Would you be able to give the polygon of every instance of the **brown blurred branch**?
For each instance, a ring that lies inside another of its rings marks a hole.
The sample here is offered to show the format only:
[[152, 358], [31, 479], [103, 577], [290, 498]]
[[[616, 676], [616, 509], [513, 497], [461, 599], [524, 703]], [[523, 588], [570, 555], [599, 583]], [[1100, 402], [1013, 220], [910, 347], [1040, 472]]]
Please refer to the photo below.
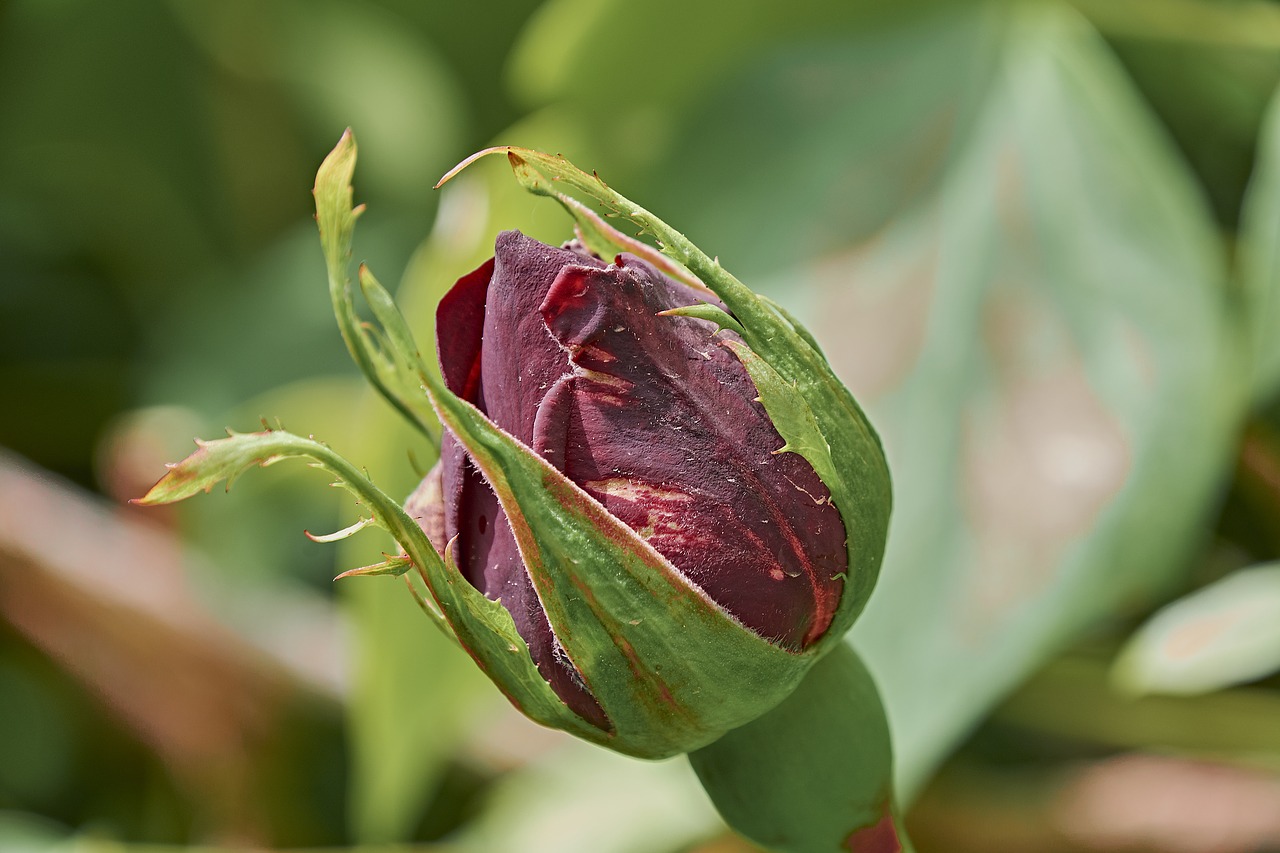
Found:
[[996, 710], [996, 719], [1036, 731], [1115, 748], [1167, 750], [1272, 769], [1280, 766], [1280, 694], [1261, 688], [1238, 688], [1197, 696], [1148, 696], [1131, 699], [1111, 689], [1109, 662], [1082, 657], [1054, 660]]
[[299, 679], [220, 625], [199, 603], [188, 587], [183, 548], [174, 536], [111, 509], [89, 496], [0, 452], [0, 617], [98, 696], [104, 706], [155, 752], [206, 813], [202, 816], [212, 838], [248, 843], [261, 839], [252, 785], [253, 749], [269, 731], [284, 703], [301, 688]]
[[920, 853], [1087, 853], [1251, 853], [1280, 846], [1280, 779], [1273, 774], [1191, 760], [1137, 753], [1129, 753], [1068, 768], [1004, 770], [954, 766], [929, 787], [909, 816], [908, 825]]

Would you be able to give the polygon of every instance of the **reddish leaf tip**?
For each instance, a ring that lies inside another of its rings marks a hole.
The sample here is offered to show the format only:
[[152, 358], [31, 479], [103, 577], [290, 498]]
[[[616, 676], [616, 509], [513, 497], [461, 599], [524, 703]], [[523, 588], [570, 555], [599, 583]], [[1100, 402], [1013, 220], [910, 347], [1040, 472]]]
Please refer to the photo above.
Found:
[[512, 146], [494, 146], [477, 152], [469, 156], [460, 162], [451, 169], [434, 185], [433, 189], [438, 189], [466, 168], [476, 161], [486, 156], [501, 152], [512, 152]]

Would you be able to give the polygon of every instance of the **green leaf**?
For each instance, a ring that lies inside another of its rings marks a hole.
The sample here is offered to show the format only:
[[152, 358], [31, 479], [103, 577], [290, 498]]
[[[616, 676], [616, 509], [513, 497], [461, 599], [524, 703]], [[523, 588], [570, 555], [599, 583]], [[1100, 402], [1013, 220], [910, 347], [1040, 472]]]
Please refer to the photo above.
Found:
[[852, 639], [878, 674], [898, 745], [900, 795], [907, 798], [988, 707], [1056, 649], [1100, 617], [1152, 597], [1180, 571], [1195, 547], [1241, 412], [1244, 394], [1224, 301], [1224, 264], [1214, 227], [1189, 175], [1097, 35], [1068, 9], [1040, 5], [1011, 7], [1009, 32], [978, 123], [934, 204], [902, 219], [874, 242], [792, 272], [790, 279], [822, 301], [811, 326], [883, 429], [899, 497], [884, 574], [874, 603], [853, 630]]
[[1246, 333], [1251, 360], [1252, 394], [1256, 403], [1266, 403], [1280, 388], [1280, 238], [1280, 88], [1268, 108], [1261, 137], [1258, 142], [1257, 165], [1250, 182], [1241, 217], [1239, 250], [1241, 294], [1240, 317]]
[[816, 664], [792, 695], [775, 709], [688, 756], [711, 799], [730, 826], [753, 841], [779, 853], [827, 853], [831, 851], [898, 851], [911, 849], [893, 807], [892, 761], [888, 725], [874, 680], [852, 647], [843, 644]]
[[1280, 669], [1280, 563], [1271, 563], [1235, 572], [1164, 607], [1137, 630], [1116, 662], [1114, 676], [1117, 683], [1131, 693], [1192, 694], [1209, 692], [1267, 676]]

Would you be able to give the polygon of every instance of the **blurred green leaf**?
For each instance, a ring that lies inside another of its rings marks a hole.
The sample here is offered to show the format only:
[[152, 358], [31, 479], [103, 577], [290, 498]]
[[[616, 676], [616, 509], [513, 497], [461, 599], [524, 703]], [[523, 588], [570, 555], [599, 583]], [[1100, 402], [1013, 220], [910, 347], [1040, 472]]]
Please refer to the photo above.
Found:
[[[536, 103], [557, 97], [576, 107], [577, 118], [601, 152], [607, 152], [610, 181], [647, 189], [631, 193], [706, 249], [722, 253], [735, 271], [767, 272], [866, 235], [933, 187], [951, 152], [952, 137], [964, 129], [991, 65], [989, 45], [996, 36], [994, 15], [913, 2], [892, 10], [875, 3], [751, 3], [727, 17], [717, 7], [695, 8], [670, 0], [656, 6], [559, 0], [540, 9], [513, 60], [513, 84]], [[623, 64], [599, 62], [598, 45], [617, 34], [664, 45], [664, 62], [649, 64], [642, 75]], [[563, 151], [584, 167], [596, 166], [581, 151]], [[608, 104], [608, 120], [582, 104]], [[627, 174], [627, 167], [643, 170], [646, 182]], [[685, 22], [673, 30], [665, 22], [675, 17]], [[752, 239], [766, 226], [769, 240]]]
[[1280, 10], [1266, 0], [1235, 0], [1226, 3], [1213, 0], [1072, 0], [1072, 4], [1089, 17], [1100, 30], [1109, 36], [1118, 35], [1147, 39], [1229, 46], [1237, 48], [1274, 48], [1280, 46]]
[[[761, 276], [845, 246], [869, 235], [933, 191], [971, 123], [975, 107], [992, 70], [993, 46], [999, 37], [1000, 17], [979, 6], [904, 16], [894, 22], [812, 28], [800, 38], [767, 42], [748, 66], [710, 90], [672, 134], [667, 159], [645, 203], [675, 223], [701, 247], [720, 253], [728, 268]], [[791, 299], [785, 279], [773, 282], [777, 297]]]
[[1239, 255], [1242, 292], [1242, 316], [1252, 358], [1252, 390], [1255, 402], [1264, 403], [1280, 389], [1280, 90], [1276, 91], [1268, 110], [1259, 144], [1256, 167], [1251, 179], [1242, 214]]
[[1116, 690], [1109, 661], [1069, 654], [1047, 664], [995, 710], [997, 719], [1026, 730], [1110, 748], [1181, 754], [1275, 771], [1280, 761], [1280, 728], [1273, 723], [1280, 718], [1280, 697], [1276, 691], [1249, 687], [1224, 690], [1195, 696], [1127, 696]]
[[[433, 627], [400, 583], [354, 579], [341, 584], [344, 605], [355, 632], [354, 681], [348, 720], [354, 758], [348, 802], [357, 839], [374, 843], [410, 839], [450, 761], [488, 707], [504, 701], [467, 654]], [[473, 185], [463, 183], [445, 193], [436, 229], [416, 250], [401, 281], [395, 300], [412, 327], [407, 333], [419, 342], [435, 340], [435, 303], [482, 250], [483, 226], [489, 209]], [[355, 410], [358, 456], [373, 476], [396, 494], [408, 494], [435, 460], [433, 448], [385, 402], [369, 392]], [[344, 566], [376, 561], [388, 544], [349, 539], [339, 548]], [[323, 277], [316, 276], [315, 298], [324, 301]], [[406, 450], [412, 448], [419, 471], [415, 471]]]
[[[1236, 229], [1265, 110], [1280, 79], [1280, 51], [1274, 47], [1248, 47], [1225, 38], [1223, 44], [1191, 38], [1165, 39], [1140, 30], [1111, 36], [1111, 43], [1123, 65], [1196, 173], [1220, 226]], [[1196, 2], [1196, 6], [1237, 25], [1249, 19], [1240, 11], [1245, 4], [1257, 9], [1267, 4]], [[1272, 6], [1270, 26], [1240, 26], [1240, 30], [1256, 36], [1271, 31], [1270, 39], [1280, 35], [1280, 17]], [[1168, 19], [1170, 10], [1157, 11], [1168, 3], [1158, 2], [1123, 4], [1156, 12], [1151, 17]]]
[[371, 191], [421, 209], [434, 201], [425, 191], [459, 146], [463, 134], [465, 110], [452, 70], [442, 62], [424, 30], [412, 26], [400, 15], [369, 3], [352, 4], [333, 0], [282, 0], [265, 6], [248, 0], [223, 0], [217, 3], [170, 2], [169, 6], [189, 36], [228, 72], [251, 80], [269, 81], [285, 89], [291, 102], [325, 131], [326, 139], [336, 137], [343, 127], [356, 126], [369, 153], [366, 181]]
[[1156, 613], [1135, 633], [1116, 662], [1115, 679], [1120, 686], [1133, 693], [1191, 694], [1207, 692], [1263, 677], [1280, 669], [1280, 562], [1237, 571], [1170, 604]]
[[487, 811], [459, 838], [462, 848], [479, 853], [495, 851], [526, 851], [530, 853], [667, 853], [691, 849], [693, 844], [724, 829], [685, 760], [679, 758], [657, 762], [640, 761], [567, 739], [565, 743], [536, 762], [509, 774], [493, 790]]
[[37, 853], [37, 851], [51, 851], [63, 847], [68, 834], [67, 830], [54, 822], [33, 814], [0, 810], [0, 848], [9, 853]]
[[[72, 772], [75, 735], [66, 707], [58, 702], [59, 698], [48, 686], [13, 662], [0, 659], [0, 694], [6, 698], [0, 705], [0, 743], [5, 759], [0, 765], [0, 802], [8, 801], [46, 803], [54, 800], [59, 789], [66, 785]], [[0, 829], [0, 849], [4, 849], [3, 836], [4, 830]]]
[[[727, 15], [722, 7], [667, 0], [638, 4], [617, 0], [550, 0], [536, 11], [512, 54], [509, 77], [512, 87], [531, 107], [570, 97], [600, 104], [686, 106], [704, 94], [709, 85], [732, 74], [751, 60], [761, 45], [812, 34], [844, 31], [874, 21], [907, 17], [914, 9], [937, 4], [917, 1], [892, 5], [875, 3], [833, 3], [822, 0], [800, 0], [783, 5], [763, 0], [743, 0]], [[638, 45], [661, 46], [662, 60], [637, 64], [617, 61], [601, 49], [622, 39]], [[610, 108], [609, 114], [617, 119], [618, 111]]]
[[[414, 603], [404, 585], [385, 578], [345, 580], [343, 594], [345, 611], [355, 627], [354, 675], [348, 720], [353, 752], [349, 807], [356, 837], [367, 843], [402, 841], [411, 838], [441, 779], [448, 762], [487, 704], [503, 701], [469, 657], [432, 625]], [[344, 560], [357, 549], [353, 546], [343, 549]]]
[[1016, 6], [978, 126], [934, 204], [849, 252], [820, 260], [795, 276], [817, 294], [814, 330], [856, 392], [863, 392], [887, 446], [899, 496], [880, 589], [853, 634], [881, 686], [894, 730], [904, 797], [911, 793], [978, 716], [1064, 641], [1100, 617], [1148, 596], [1181, 572], [1218, 479], [1243, 397], [1224, 309], [1224, 264], [1201, 197], [1100, 40], [1082, 20], [1057, 8]]
[[[757, 287], [770, 288], [814, 330], [835, 367], [867, 406], [887, 446], [899, 496], [881, 587], [854, 633], [886, 696], [906, 797], [981, 714], [1061, 643], [1098, 618], [1150, 595], [1180, 572], [1215, 487], [1243, 401], [1238, 361], [1225, 308], [1225, 265], [1211, 219], [1192, 177], [1097, 34], [1079, 16], [1051, 4], [975, 4], [882, 17], [852, 13], [817, 26], [801, 11], [775, 28], [774, 42], [755, 41], [755, 23], [726, 23], [714, 61], [677, 89], [674, 107], [664, 108], [666, 65], [642, 75], [600, 61], [590, 47], [621, 31], [641, 41], [662, 17], [632, 6], [583, 6], [566, 0], [545, 6], [514, 65], [531, 99], [592, 95], [615, 110], [609, 123], [577, 115], [588, 140], [635, 167], [648, 161], [655, 195], [636, 194]], [[569, 9], [582, 13], [558, 42], [545, 31]], [[697, 39], [709, 29], [689, 26], [670, 37]]]

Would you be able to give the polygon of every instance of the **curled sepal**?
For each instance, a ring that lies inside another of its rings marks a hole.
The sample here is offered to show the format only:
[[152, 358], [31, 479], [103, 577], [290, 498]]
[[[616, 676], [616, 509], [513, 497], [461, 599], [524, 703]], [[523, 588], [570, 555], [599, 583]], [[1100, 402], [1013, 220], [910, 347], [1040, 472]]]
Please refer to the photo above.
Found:
[[360, 470], [321, 442], [278, 430], [259, 433], [234, 433], [217, 441], [199, 442], [201, 448], [174, 466], [137, 503], [149, 506], [183, 500], [232, 478], [247, 467], [300, 457], [334, 475], [335, 483], [353, 494], [371, 513], [372, 523], [387, 531], [404, 550], [404, 557], [388, 557], [388, 561], [347, 574], [402, 574], [412, 567], [420, 575], [439, 610], [424, 601], [422, 608], [450, 638], [456, 639], [529, 719], [605, 744], [609, 736], [572, 714], [539, 673], [508, 612], [467, 583], [452, 565], [447, 566], [420, 528], [394, 499], [370, 482]]
[[406, 556], [384, 554], [385, 559], [378, 563], [344, 571], [335, 577], [334, 581], [352, 577], [377, 576], [400, 576], [406, 574], [413, 566], [412, 561]]
[[731, 827], [756, 843], [779, 853], [910, 853], [911, 848], [893, 804], [890, 735], [883, 707], [873, 678], [851, 646], [842, 642], [811, 669], [792, 695], [768, 713], [689, 755], [690, 762], [715, 806]]
[[175, 502], [208, 490], [222, 480], [229, 481], [248, 466], [270, 464], [288, 458], [304, 458], [336, 477], [335, 483], [350, 492], [371, 514], [372, 524], [389, 532], [405, 553], [373, 566], [354, 570], [347, 575], [376, 574], [403, 575], [411, 568], [417, 571], [434, 601], [419, 600], [425, 611], [447, 635], [459, 642], [521, 710], [532, 719], [596, 742], [607, 742], [609, 736], [573, 714], [539, 674], [508, 613], [499, 604], [484, 597], [435, 551], [421, 528], [398, 503], [375, 486], [356, 467], [321, 442], [277, 430], [255, 433], [231, 434], [228, 438], [199, 443], [199, 449], [185, 460], [172, 466], [163, 478], [137, 504], [152, 505]]
[[728, 329], [742, 335], [743, 330], [740, 324], [730, 315], [722, 309], [709, 303], [702, 303], [659, 312], [659, 316], [682, 316], [705, 320], [716, 324], [719, 329]]
[[198, 450], [179, 463], [166, 464], [167, 472], [143, 497], [130, 501], [138, 505], [151, 506], [176, 502], [202, 492], [207, 493], [217, 484], [225, 481], [228, 492], [240, 473], [252, 466], [266, 467], [292, 455], [275, 437], [289, 434], [272, 431], [257, 433], [235, 433], [229, 431], [229, 438], [208, 441], [196, 439]]
[[363, 211], [363, 205], [353, 207], [351, 183], [357, 152], [355, 138], [349, 128], [318, 170], [313, 194], [316, 202], [316, 218], [329, 277], [330, 297], [342, 336], [355, 362], [378, 392], [398, 411], [432, 442], [436, 441], [437, 425], [416, 377], [426, 366], [413, 343], [407, 326], [395, 308], [391, 296], [362, 265], [360, 272], [360, 287], [375, 316], [376, 325], [363, 322], [356, 312], [348, 269], [355, 221]]
[[[828, 632], [816, 643], [823, 651], [832, 647], [860, 613], [873, 588], [883, 554], [891, 505], [890, 477], [879, 439], [856, 401], [834, 373], [811, 334], [796, 319], [769, 300], [753, 292], [687, 238], [646, 209], [612, 189], [594, 173], [585, 173], [564, 158], [528, 149], [506, 146], [486, 149], [463, 161], [439, 182], [443, 183], [480, 157], [504, 152], [519, 183], [529, 192], [555, 199], [575, 218], [580, 231], [590, 232], [593, 243], [609, 242], [618, 250], [651, 259], [656, 251], [615, 230], [577, 198], [586, 198], [652, 235], [664, 255], [723, 303], [750, 353], [775, 373], [802, 419], [811, 421], [822, 441], [795, 441], [780, 427], [780, 433], [822, 476], [847, 529], [850, 588], [843, 596]], [[842, 475], [831, 482], [822, 474], [836, 470]], [[766, 408], [775, 419], [779, 412], [765, 400]], [[758, 365], [752, 373], [753, 380], [762, 370]]]
[[368, 526], [376, 523], [372, 517], [365, 517], [347, 527], [329, 534], [319, 535], [304, 531], [305, 536], [315, 542], [323, 544], [338, 542], [351, 536]]

